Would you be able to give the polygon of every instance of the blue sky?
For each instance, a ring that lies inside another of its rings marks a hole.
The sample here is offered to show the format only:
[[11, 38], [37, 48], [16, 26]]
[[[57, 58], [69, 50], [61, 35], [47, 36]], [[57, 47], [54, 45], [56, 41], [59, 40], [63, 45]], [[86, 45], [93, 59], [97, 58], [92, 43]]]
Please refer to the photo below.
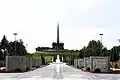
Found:
[[119, 29], [120, 23], [120, 4], [120, 0], [0, 0], [0, 39], [2, 39], [3, 35], [6, 35], [9, 41], [13, 41], [14, 40], [14, 36], [13, 34], [14, 32], [18, 33], [17, 38], [18, 40], [21, 39], [24, 41], [24, 44], [28, 44], [27, 48], [28, 52], [34, 52], [36, 47], [39, 46], [47, 46], [51, 47], [52, 42], [56, 40], [56, 36], [57, 24], [59, 21], [60, 31], [60, 41], [65, 43], [65, 48], [72, 49], [80, 49], [84, 46], [87, 46], [88, 42], [93, 39], [96, 40], [100, 40], [100, 38], [99, 33], [103, 33], [103, 45], [107, 47], [109, 49], [114, 45], [119, 45], [118, 39], [120, 38], [120, 27]]

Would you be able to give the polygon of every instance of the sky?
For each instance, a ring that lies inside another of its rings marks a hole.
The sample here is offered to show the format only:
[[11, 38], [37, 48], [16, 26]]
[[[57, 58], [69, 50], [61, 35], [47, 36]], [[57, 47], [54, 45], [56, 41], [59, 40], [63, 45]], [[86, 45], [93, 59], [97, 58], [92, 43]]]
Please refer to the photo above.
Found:
[[52, 42], [56, 42], [57, 36], [57, 25], [59, 21], [60, 42], [64, 42], [64, 48], [67, 49], [80, 49], [84, 46], [87, 46], [89, 41], [92, 40], [100, 40], [101, 38], [100, 33], [103, 33], [102, 40], [103, 45], [109, 49], [113, 47], [115, 45], [119, 45], [120, 43], [117, 39], [120, 39], [120, 11], [120, 0], [0, 0], [0, 39], [2, 39], [3, 35], [7, 35], [6, 36], [9, 41], [14, 41], [15, 39], [15, 35], [14, 37], [13, 33], [19, 33], [16, 37], [17, 40], [22, 39], [24, 43], [24, 45], [28, 44], [28, 46], [26, 46], [28, 52], [34, 52], [36, 47], [40, 46], [41, 47], [43, 46], [52, 47]]

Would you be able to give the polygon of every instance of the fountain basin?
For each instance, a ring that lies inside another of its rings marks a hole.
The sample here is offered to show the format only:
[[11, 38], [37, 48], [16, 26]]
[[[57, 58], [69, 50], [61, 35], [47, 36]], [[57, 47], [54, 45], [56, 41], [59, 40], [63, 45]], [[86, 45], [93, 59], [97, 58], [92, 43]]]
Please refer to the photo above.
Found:
[[52, 62], [54, 63], [50, 63], [50, 65], [53, 64], [61, 64], [65, 65], [67, 63], [59, 62], [60, 63]]

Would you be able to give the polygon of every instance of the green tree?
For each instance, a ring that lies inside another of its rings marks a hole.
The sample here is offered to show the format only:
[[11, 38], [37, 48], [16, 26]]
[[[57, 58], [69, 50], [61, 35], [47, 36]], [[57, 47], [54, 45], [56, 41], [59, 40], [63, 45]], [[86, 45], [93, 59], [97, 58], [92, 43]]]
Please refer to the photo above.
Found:
[[[86, 47], [84, 46], [80, 51], [79, 57], [80, 55], [80, 57], [84, 57], [97, 56], [103, 56], [107, 54], [105, 46], [104, 48], [102, 44], [98, 39], [98, 41], [92, 40], [88, 43], [88, 46]], [[102, 51], [105, 53], [101, 53], [101, 49], [102, 47]]]
[[81, 51], [82, 51], [83, 56], [85, 57], [89, 57], [89, 53], [87, 52], [87, 48], [84, 46]]
[[1, 39], [1, 47], [0, 48], [1, 52], [1, 56], [4, 61], [5, 59], [5, 58], [9, 50], [9, 42], [4, 34], [2, 41]]
[[[12, 42], [9, 43], [11, 47], [11, 51], [10, 49], [11, 53], [10, 51], [11, 54], [9, 55], [17, 55], [15, 56], [19, 55], [17, 56], [23, 56], [27, 54], [27, 52], [25, 46], [23, 45], [23, 41], [19, 40], [21, 41], [18, 41], [14, 42], [16, 41]], [[15, 46], [16, 48], [16, 53], [15, 50]], [[16, 47], [15, 45], [16, 43]]]
[[102, 56], [109, 56], [109, 54], [107, 48], [106, 47], [102, 49]]
[[117, 46], [114, 46], [111, 50], [110, 58], [111, 62], [115, 62], [115, 66], [116, 64], [116, 63], [119, 59], [119, 54]]
[[9, 42], [8, 41], [5, 35], [4, 35], [2, 40], [1, 41], [1, 48], [5, 50], [6, 49], [8, 49]]
[[102, 56], [101, 52], [100, 51], [102, 47], [103, 49], [102, 43], [100, 43], [99, 39], [98, 41], [92, 40], [88, 43], [88, 45], [86, 49], [87, 53], [89, 53], [89, 56]]
[[110, 55], [112, 63], [113, 62], [115, 62], [119, 60], [119, 54], [116, 46], [114, 46], [111, 50], [111, 55]]
[[43, 54], [41, 54], [41, 56], [42, 64], [45, 65], [45, 58]]
[[83, 50], [82, 48], [79, 52], [79, 58], [84, 58]]

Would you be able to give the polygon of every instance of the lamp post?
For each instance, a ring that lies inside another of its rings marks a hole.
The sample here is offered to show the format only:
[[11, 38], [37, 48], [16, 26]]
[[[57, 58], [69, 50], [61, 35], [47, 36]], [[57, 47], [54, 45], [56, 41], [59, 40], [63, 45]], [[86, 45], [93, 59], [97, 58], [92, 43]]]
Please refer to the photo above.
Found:
[[15, 33], [13, 34], [15, 37], [15, 55], [16, 53], [16, 36], [19, 34]]
[[101, 49], [100, 50], [102, 56], [102, 38], [103, 34], [99, 34], [101, 37]]

